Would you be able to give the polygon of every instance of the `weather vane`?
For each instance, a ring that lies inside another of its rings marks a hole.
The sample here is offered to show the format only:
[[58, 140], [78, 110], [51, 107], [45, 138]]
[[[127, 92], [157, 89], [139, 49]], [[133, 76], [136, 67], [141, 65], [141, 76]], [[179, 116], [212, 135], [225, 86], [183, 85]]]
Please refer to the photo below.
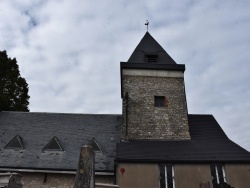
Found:
[[147, 30], [148, 32], [148, 27], [149, 23], [147, 19], [145, 25], [147, 25]]

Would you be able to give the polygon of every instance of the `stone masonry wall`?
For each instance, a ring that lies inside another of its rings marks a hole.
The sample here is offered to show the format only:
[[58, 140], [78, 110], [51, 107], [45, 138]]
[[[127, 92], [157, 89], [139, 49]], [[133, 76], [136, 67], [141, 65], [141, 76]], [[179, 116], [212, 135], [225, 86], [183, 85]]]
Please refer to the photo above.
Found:
[[[123, 75], [122, 85], [123, 83], [123, 114], [122, 135], [123, 139], [186, 139], [190, 139], [187, 115], [187, 107], [185, 94], [184, 81], [184, 77], [165, 77], [133, 75]], [[166, 107], [154, 107], [154, 96], [165, 96], [167, 104]], [[125, 95], [126, 91], [128, 94], [127, 101]]]
[[[18, 173], [22, 175], [22, 182], [23, 188], [72, 188], [74, 187], [74, 183], [75, 175], [73, 174], [64, 174], [48, 173], [47, 175], [44, 173]], [[113, 184], [114, 182], [114, 176], [110, 176], [96, 175], [95, 178], [95, 182], [98, 183], [106, 183]], [[44, 177], [47, 176], [46, 178]]]
[[[22, 176], [22, 180], [23, 188], [65, 188], [73, 188], [75, 175], [67, 174], [47, 174], [47, 175], [44, 173], [20, 173]], [[48, 177], [45, 177], [46, 176]]]

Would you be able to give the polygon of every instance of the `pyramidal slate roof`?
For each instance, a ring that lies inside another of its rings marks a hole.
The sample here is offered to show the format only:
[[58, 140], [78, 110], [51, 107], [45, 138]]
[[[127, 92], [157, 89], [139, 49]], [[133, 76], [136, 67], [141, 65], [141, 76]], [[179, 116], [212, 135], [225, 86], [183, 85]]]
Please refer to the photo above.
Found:
[[[46, 170], [71, 171], [75, 171], [78, 164], [81, 147], [94, 139], [103, 151], [96, 153], [95, 162], [96, 171], [107, 172], [114, 170], [114, 162], [116, 154], [116, 145], [120, 140], [120, 135], [121, 115], [110, 115], [78, 114], [52, 113], [11, 112], [0, 112], [0, 168], [10, 168]], [[12, 149], [5, 149], [5, 146], [17, 135], [21, 136], [24, 148], [20, 150]], [[63, 150], [44, 149], [50, 142], [52, 138], [56, 138]]]
[[128, 61], [130, 63], [145, 63], [145, 56], [148, 55], [158, 55], [158, 61], [155, 63], [160, 64], [176, 64], [176, 63], [161, 46], [150, 34], [149, 32], [146, 32], [144, 36], [139, 43], [130, 57]]
[[159, 162], [170, 163], [250, 163], [250, 152], [249, 152], [233, 142], [228, 138], [212, 115], [188, 115], [191, 140], [185, 141], [161, 141], [157, 140], [153, 141], [138, 141], [122, 142], [117, 145], [117, 161], [138, 162], [154, 162], [161, 163]]

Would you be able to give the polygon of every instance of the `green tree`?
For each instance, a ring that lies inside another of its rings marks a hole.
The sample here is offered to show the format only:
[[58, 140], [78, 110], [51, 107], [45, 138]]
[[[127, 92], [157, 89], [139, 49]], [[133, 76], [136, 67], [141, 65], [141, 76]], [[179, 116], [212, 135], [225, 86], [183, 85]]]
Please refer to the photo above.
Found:
[[0, 51], [0, 111], [29, 111], [28, 104], [29, 106], [29, 100], [30, 96], [28, 95], [28, 91], [29, 89], [25, 79], [21, 77], [19, 70], [19, 67], [15, 58], [12, 59], [8, 57], [6, 51]]

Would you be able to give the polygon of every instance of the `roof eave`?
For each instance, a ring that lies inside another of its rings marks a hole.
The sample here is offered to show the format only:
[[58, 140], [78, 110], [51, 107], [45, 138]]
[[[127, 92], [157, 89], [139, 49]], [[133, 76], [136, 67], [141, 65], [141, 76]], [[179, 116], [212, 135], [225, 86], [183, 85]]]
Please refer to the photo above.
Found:
[[[21, 168], [13, 167], [15, 168], [11, 167], [0, 167], [0, 171], [17, 172], [28, 172], [35, 173], [33, 172], [38, 173], [49, 173], [66, 174], [76, 174], [76, 170], [72, 169], [45, 169], [29, 168]], [[95, 175], [114, 175], [114, 172], [112, 171], [95, 171]]]
[[144, 69], [161, 70], [168, 70], [183, 71], [184, 73], [185, 69], [185, 65], [183, 64], [165, 64], [149, 63], [134, 63], [124, 62], [120, 62], [120, 68], [122, 69], [126, 68], [127, 69]]
[[224, 160], [216, 159], [198, 160], [177, 160], [159, 159], [118, 159], [120, 158], [116, 159], [116, 162], [133, 163], [157, 163], [157, 164], [161, 163], [165, 163], [182, 164], [219, 164], [217, 163], [226, 164], [250, 164], [250, 159], [248, 160]]

